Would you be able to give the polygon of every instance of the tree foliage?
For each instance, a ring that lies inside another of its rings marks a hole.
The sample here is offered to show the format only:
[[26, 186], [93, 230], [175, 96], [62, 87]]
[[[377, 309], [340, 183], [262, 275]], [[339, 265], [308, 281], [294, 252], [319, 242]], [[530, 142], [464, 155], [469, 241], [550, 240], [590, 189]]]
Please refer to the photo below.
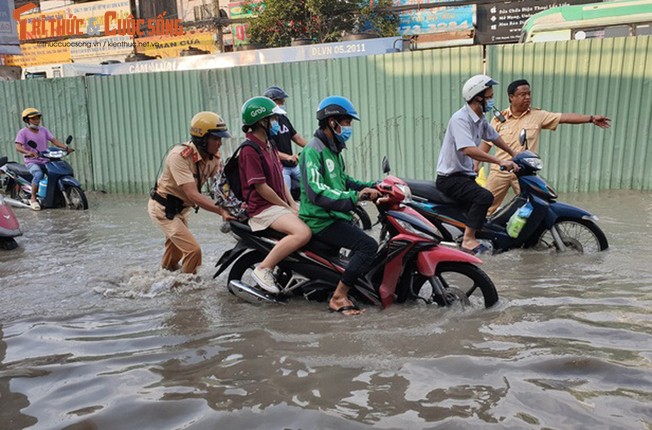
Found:
[[372, 32], [384, 37], [397, 35], [398, 15], [391, 11], [392, 0], [376, 0], [371, 8], [369, 0], [267, 0], [263, 3], [257, 3], [251, 2], [245, 5], [246, 9], [252, 11], [258, 17], [250, 22], [248, 32], [251, 43], [267, 47], [289, 46], [293, 39], [310, 39], [318, 43], [331, 42], [340, 40], [342, 36], [349, 33]]

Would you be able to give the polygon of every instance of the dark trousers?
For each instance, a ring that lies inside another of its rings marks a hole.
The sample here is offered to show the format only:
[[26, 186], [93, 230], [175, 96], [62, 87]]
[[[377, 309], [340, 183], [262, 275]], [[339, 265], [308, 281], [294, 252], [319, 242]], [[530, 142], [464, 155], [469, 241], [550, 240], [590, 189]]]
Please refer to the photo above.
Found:
[[350, 260], [342, 277], [342, 282], [347, 286], [352, 287], [357, 279], [368, 271], [373, 261], [377, 251], [378, 245], [374, 239], [369, 236], [356, 226], [343, 220], [338, 220], [323, 230], [316, 234], [320, 240], [330, 245], [351, 249]]
[[445, 194], [466, 207], [467, 217], [467, 221], [466, 226], [477, 230], [483, 226], [489, 208], [493, 202], [493, 197], [492, 193], [479, 185], [475, 181], [475, 177], [471, 176], [454, 174], [449, 176], [438, 176], [436, 182], [437, 188]]

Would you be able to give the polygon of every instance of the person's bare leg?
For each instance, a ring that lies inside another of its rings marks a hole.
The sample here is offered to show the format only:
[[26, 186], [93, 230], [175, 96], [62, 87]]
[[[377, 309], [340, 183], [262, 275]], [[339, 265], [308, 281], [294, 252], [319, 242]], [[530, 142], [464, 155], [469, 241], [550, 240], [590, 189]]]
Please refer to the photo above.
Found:
[[475, 248], [480, 245], [475, 236], [476, 234], [476, 229], [471, 228], [467, 226], [465, 229], [463, 238], [462, 247], [471, 250]]
[[291, 214], [286, 214], [275, 220], [270, 226], [275, 230], [287, 235], [279, 241], [260, 264], [258, 268], [265, 269], [272, 269], [282, 260], [296, 250], [306, 245], [310, 240], [312, 233], [309, 227], [295, 215]]
[[[330, 310], [336, 311], [343, 307], [349, 306], [353, 306], [353, 302], [348, 298], [348, 294], [350, 287], [346, 285], [340, 280], [330, 300], [328, 305]], [[344, 315], [351, 316], [363, 314], [364, 310], [351, 309], [340, 312]]]

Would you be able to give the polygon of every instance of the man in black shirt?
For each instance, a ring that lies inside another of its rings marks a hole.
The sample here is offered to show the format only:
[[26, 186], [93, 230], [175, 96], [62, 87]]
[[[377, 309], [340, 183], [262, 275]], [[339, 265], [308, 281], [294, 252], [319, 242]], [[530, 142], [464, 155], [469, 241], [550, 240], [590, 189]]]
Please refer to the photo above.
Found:
[[[278, 134], [270, 138], [278, 149], [281, 162], [283, 166], [283, 174], [285, 183], [290, 190], [292, 190], [291, 184], [293, 178], [299, 181], [300, 175], [300, 171], [298, 165], [298, 154], [293, 154], [292, 145], [292, 140], [302, 148], [308, 143], [294, 128], [287, 115], [278, 115], [278, 121], [280, 126], [280, 130]], [[271, 86], [265, 91], [263, 95], [273, 100], [279, 106], [283, 107], [288, 94], [281, 88], [277, 86]]]

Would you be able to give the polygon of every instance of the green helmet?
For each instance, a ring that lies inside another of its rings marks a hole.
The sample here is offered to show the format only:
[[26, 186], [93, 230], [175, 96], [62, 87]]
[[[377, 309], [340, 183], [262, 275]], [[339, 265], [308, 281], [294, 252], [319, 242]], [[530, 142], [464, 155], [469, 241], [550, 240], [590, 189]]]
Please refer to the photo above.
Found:
[[267, 117], [274, 115], [286, 114], [286, 112], [278, 106], [274, 101], [267, 97], [257, 96], [246, 101], [242, 107], [242, 121], [245, 126], [250, 126]]

